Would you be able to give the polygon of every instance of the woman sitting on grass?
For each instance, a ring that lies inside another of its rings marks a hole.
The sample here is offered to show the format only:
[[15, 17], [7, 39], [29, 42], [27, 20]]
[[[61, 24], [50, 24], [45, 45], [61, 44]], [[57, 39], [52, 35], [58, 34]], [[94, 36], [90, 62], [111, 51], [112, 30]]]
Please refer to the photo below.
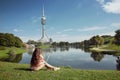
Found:
[[33, 71], [35, 70], [39, 70], [43, 68], [43, 67], [47, 67], [45, 68], [50, 69], [56, 71], [60, 69], [61, 68], [55, 67], [47, 63], [44, 59], [40, 52], [42, 50], [39, 48], [35, 48], [35, 49], [32, 56], [31, 61], [30, 69]]

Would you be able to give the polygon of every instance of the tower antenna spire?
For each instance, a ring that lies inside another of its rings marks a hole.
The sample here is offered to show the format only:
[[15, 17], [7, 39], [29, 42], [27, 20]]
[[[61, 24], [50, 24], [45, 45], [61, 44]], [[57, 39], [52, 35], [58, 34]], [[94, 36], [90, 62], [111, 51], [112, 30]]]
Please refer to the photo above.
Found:
[[43, 1], [43, 16], [45, 16], [44, 11], [44, 0]]

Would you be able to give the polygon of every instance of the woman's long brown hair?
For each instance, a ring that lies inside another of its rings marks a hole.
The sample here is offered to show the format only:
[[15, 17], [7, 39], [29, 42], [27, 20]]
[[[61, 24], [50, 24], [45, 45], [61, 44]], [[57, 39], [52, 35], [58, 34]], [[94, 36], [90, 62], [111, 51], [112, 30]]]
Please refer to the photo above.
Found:
[[41, 58], [40, 55], [40, 48], [35, 48], [35, 49], [32, 56], [31, 61], [31, 66], [37, 66], [38, 65]]

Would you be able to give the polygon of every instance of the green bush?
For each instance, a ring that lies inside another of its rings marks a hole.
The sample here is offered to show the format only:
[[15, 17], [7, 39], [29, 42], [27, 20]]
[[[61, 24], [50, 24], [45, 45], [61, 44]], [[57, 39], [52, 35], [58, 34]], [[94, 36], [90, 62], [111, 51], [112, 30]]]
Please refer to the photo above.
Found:
[[1, 46], [10, 47], [22, 47], [23, 43], [21, 39], [19, 37], [12, 35], [14, 34], [6, 33], [0, 33], [0, 44]]

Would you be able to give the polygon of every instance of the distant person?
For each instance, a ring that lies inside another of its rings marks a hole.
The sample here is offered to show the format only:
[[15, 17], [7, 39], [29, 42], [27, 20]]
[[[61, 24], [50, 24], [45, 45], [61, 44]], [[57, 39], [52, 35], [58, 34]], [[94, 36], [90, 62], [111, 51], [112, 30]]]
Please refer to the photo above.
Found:
[[43, 69], [41, 68], [45, 67], [48, 69], [56, 71], [61, 69], [59, 67], [55, 67], [47, 63], [44, 59], [41, 53], [41, 49], [39, 48], [35, 48], [35, 49], [32, 56], [31, 60], [30, 69], [33, 71]]

